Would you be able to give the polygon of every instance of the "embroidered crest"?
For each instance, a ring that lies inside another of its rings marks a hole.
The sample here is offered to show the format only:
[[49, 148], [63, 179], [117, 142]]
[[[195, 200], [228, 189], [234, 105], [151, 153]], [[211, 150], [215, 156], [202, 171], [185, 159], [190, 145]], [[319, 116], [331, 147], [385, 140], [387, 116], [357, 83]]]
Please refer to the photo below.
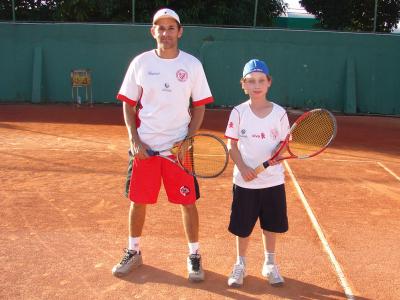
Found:
[[176, 76], [179, 81], [184, 82], [188, 79], [188, 74], [185, 70], [181, 69], [180, 69], [176, 72]]
[[182, 186], [180, 189], [180, 193], [184, 196], [188, 196], [190, 192], [190, 189], [186, 186]]

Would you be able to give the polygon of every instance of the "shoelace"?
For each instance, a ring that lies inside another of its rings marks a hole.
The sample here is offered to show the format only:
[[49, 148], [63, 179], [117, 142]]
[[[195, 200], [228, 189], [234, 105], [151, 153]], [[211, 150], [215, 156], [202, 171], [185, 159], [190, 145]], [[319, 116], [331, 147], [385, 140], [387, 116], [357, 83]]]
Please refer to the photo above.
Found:
[[193, 255], [190, 255], [189, 259], [190, 259], [193, 271], [199, 271], [200, 267], [200, 256], [195, 254], [191, 254]]
[[237, 264], [234, 268], [232, 276], [235, 279], [239, 279], [241, 274], [243, 271], [243, 267], [238, 265]]
[[124, 257], [122, 259], [120, 264], [124, 264], [128, 262], [131, 258], [133, 256], [137, 253], [135, 252], [131, 252], [127, 249], [124, 249], [125, 253]]

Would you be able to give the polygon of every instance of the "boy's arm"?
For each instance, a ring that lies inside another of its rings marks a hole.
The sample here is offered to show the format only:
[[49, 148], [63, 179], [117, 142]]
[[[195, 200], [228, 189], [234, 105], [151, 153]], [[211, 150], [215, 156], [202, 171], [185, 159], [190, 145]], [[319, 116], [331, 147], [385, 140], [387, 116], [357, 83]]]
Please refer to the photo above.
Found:
[[230, 139], [228, 139], [228, 148], [231, 159], [232, 159], [238, 168], [242, 176], [245, 181], [250, 181], [256, 178], [257, 174], [253, 168], [251, 168], [245, 164], [243, 160], [240, 152], [237, 146], [237, 141]]

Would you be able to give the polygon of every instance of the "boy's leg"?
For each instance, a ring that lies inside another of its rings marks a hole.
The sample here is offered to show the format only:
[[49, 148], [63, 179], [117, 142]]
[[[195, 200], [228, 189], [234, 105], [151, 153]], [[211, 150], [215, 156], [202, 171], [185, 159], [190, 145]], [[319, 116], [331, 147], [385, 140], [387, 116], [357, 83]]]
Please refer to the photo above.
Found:
[[265, 259], [262, 270], [262, 275], [268, 278], [269, 283], [273, 286], [282, 286], [284, 283], [284, 278], [280, 275], [275, 259], [276, 233], [263, 230], [262, 233], [263, 246], [264, 246]]
[[284, 281], [283, 277], [280, 275], [275, 259], [275, 249], [277, 233], [285, 233], [288, 229], [288, 225], [286, 201], [285, 188], [284, 184], [275, 186], [261, 190], [260, 196], [264, 199], [262, 207], [262, 213], [260, 216], [260, 225], [263, 230], [262, 234], [265, 256], [265, 261], [263, 265], [262, 272], [263, 276], [267, 277], [269, 282], [273, 286], [278, 286], [283, 285]]
[[276, 233], [267, 231], [266, 230], [262, 230], [262, 238], [263, 242], [264, 252], [273, 253], [275, 253], [276, 237]]
[[243, 280], [246, 275], [246, 263], [245, 259], [248, 247], [249, 241], [249, 237], [242, 237], [236, 236], [236, 245], [237, 259], [232, 271], [228, 279], [228, 285], [234, 287], [238, 287], [243, 285]]

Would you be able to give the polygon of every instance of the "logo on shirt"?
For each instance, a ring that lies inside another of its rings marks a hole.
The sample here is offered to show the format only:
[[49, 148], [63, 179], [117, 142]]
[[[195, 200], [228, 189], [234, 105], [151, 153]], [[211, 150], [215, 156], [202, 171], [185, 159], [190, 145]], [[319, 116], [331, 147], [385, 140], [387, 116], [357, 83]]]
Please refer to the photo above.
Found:
[[265, 139], [266, 137], [265, 133], [263, 132], [262, 132], [258, 134], [253, 134], [252, 137], [254, 138], [261, 139]]
[[162, 91], [167, 92], [171, 92], [172, 90], [170, 88], [170, 84], [166, 82], [165, 84], [164, 82], [164, 89], [163, 87]]
[[179, 81], [184, 82], [188, 79], [188, 74], [185, 70], [181, 69], [179, 69], [176, 73], [176, 77]]
[[189, 195], [190, 193], [190, 189], [186, 186], [181, 186], [180, 191], [181, 195], [185, 196], [185, 197]]
[[247, 137], [246, 133], [247, 133], [246, 129], [241, 129], [240, 131], [240, 135], [239, 133], [240, 137]]
[[274, 128], [272, 130], [271, 128], [270, 135], [271, 139], [273, 140], [277, 140], [277, 139], [279, 135], [278, 131]]
[[228, 127], [230, 128], [234, 128], [234, 123], [233, 122], [229, 122]]

